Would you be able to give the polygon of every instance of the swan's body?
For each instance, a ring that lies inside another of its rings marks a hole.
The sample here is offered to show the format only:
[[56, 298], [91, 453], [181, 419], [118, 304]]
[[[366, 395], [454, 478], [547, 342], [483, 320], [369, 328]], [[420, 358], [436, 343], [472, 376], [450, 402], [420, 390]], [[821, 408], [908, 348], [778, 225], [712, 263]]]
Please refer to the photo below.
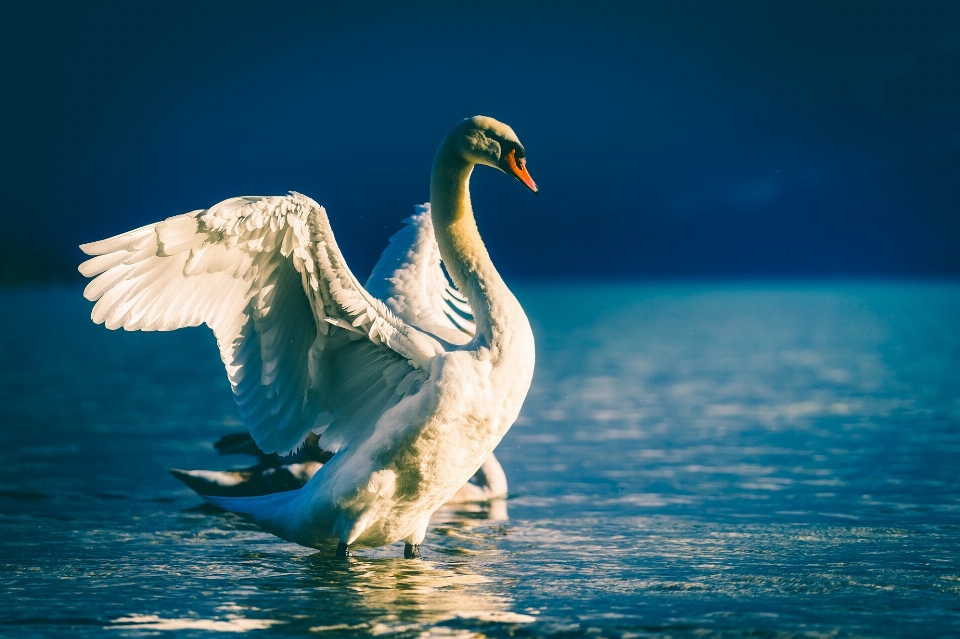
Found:
[[[306, 546], [320, 546], [332, 538], [345, 545], [380, 546], [402, 539], [414, 547], [423, 540], [430, 515], [459, 490], [484, 462], [516, 419], [534, 373], [534, 343], [527, 317], [491, 262], [475, 225], [469, 194], [469, 179], [475, 163], [487, 164], [508, 172], [536, 190], [524, 166], [523, 149], [511, 128], [481, 116], [463, 121], [447, 135], [438, 152], [431, 178], [431, 202], [393, 240], [364, 289], [353, 276], [339, 252], [324, 209], [305, 196], [237, 198], [80, 248], [95, 257], [80, 266], [86, 276], [101, 274], [84, 291], [94, 301], [93, 321], [130, 330], [167, 330], [206, 323], [214, 330], [241, 414], [256, 444], [266, 453], [295, 451], [312, 431], [320, 436], [320, 445], [334, 456], [299, 490], [248, 498], [210, 498], [218, 505], [249, 516], [269, 532]], [[440, 269], [441, 258], [458, 291], [450, 286]]]

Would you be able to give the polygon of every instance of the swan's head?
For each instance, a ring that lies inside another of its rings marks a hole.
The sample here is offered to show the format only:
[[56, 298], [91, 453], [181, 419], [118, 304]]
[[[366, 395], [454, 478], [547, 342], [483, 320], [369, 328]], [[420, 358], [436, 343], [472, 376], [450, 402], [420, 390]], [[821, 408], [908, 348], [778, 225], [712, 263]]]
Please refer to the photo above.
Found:
[[463, 121], [454, 128], [447, 137], [448, 141], [454, 144], [457, 151], [468, 162], [487, 165], [500, 170], [516, 178], [535, 193], [539, 190], [527, 170], [524, 148], [511, 127], [495, 119], [484, 116], [474, 116]]

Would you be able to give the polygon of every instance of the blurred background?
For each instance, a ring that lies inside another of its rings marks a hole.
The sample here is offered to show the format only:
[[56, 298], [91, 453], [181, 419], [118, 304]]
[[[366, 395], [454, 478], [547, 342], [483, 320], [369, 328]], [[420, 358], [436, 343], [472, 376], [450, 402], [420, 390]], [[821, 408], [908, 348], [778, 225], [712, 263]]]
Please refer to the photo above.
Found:
[[341, 246], [361, 280], [412, 205], [428, 199], [428, 171], [439, 139], [458, 119], [480, 113], [511, 123], [527, 148], [532, 174], [543, 189], [538, 199], [487, 171], [477, 172], [474, 194], [482, 231], [501, 270], [512, 278], [671, 278], [805, 276], [955, 276], [960, 269], [960, 3], [879, 1], [669, 2], [302, 3], [270, 2], [2, 3], [0, 19], [6, 26], [0, 45], [0, 223], [3, 281], [75, 276], [76, 245], [236, 196], [302, 191], [327, 206]]

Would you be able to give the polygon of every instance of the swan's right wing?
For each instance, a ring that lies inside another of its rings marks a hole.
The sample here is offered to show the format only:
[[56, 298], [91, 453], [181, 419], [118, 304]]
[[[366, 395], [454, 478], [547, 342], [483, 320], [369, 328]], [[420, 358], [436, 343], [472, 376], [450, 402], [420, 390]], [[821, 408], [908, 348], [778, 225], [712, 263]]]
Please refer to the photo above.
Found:
[[385, 411], [425, 380], [431, 361], [443, 348], [434, 340], [405, 324], [361, 287], [346, 266], [334, 240], [324, 209], [299, 193], [283, 197], [257, 197], [228, 199], [207, 210], [195, 211], [80, 248], [94, 257], [79, 267], [84, 276], [97, 276], [84, 291], [87, 298], [97, 302], [91, 315], [95, 322], [129, 330], [169, 330], [206, 323], [214, 330], [241, 415], [259, 447], [266, 452], [286, 453], [299, 447], [310, 431], [323, 434], [322, 446], [331, 452], [367, 433]]
[[468, 342], [475, 334], [474, 314], [465, 298], [448, 279], [441, 265], [441, 257], [433, 227], [429, 203], [415, 206], [415, 214], [404, 221], [405, 226], [390, 238], [390, 243], [375, 266], [366, 285], [367, 290], [385, 303], [390, 310], [407, 323], [431, 332], [452, 343], [461, 344]]

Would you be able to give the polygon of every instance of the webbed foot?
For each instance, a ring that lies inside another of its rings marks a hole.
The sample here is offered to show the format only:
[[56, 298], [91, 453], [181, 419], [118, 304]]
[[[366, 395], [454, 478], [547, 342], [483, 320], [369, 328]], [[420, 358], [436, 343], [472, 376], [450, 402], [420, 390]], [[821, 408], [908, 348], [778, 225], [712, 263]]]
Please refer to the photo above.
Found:
[[405, 542], [404, 553], [404, 558], [408, 559], [419, 558], [420, 556], [420, 544], [411, 544]]
[[338, 558], [345, 558], [350, 556], [351, 554], [349, 551], [347, 544], [341, 541], [336, 548], [336, 552], [335, 556]]

